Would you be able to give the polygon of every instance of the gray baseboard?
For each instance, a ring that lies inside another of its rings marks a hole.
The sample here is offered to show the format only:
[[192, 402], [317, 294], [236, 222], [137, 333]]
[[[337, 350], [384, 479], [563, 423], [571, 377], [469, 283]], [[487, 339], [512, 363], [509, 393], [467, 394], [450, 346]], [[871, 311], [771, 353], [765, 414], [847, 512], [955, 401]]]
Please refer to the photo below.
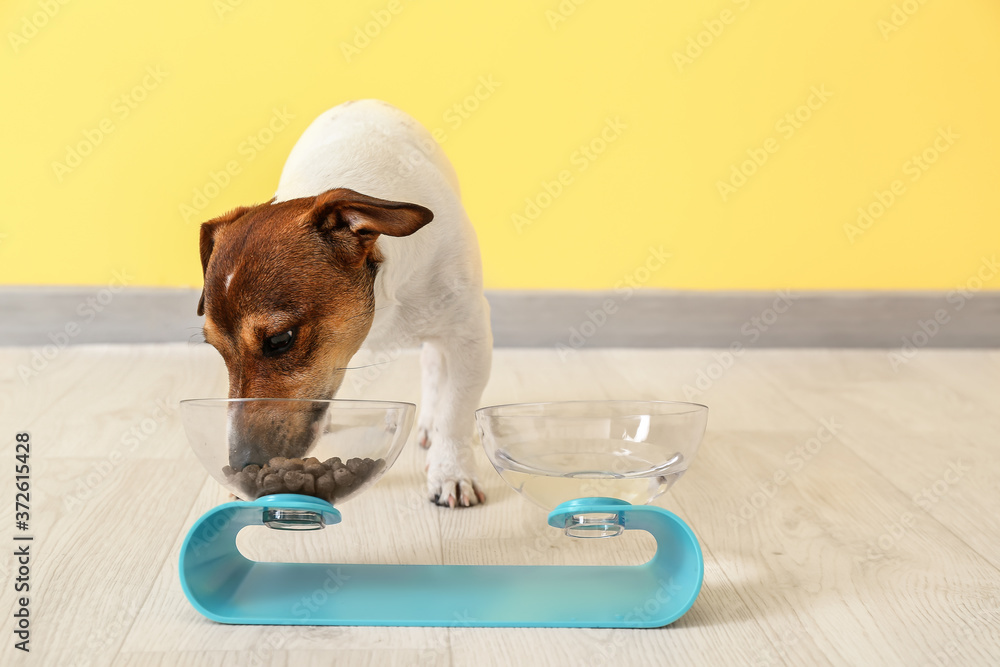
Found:
[[[496, 346], [637, 347], [726, 347], [736, 344], [755, 347], [901, 347], [906, 341], [917, 347], [1000, 347], [1000, 292], [951, 293], [921, 292], [686, 292], [645, 290], [630, 292], [488, 291]], [[0, 289], [0, 345], [178, 342], [199, 339], [202, 319], [195, 315], [199, 289], [126, 288], [116, 293], [101, 288], [71, 287], [4, 287]]]
[[[931, 292], [687, 292], [644, 290], [633, 292], [629, 298], [616, 293], [542, 292], [494, 292], [490, 294], [495, 338], [506, 346], [564, 345], [575, 347], [583, 340], [588, 347], [726, 347], [736, 344], [758, 347], [860, 347], [893, 348], [916, 336], [916, 347], [1000, 347], [1000, 292], [978, 292], [967, 297]], [[615, 311], [601, 327], [599, 310]]]

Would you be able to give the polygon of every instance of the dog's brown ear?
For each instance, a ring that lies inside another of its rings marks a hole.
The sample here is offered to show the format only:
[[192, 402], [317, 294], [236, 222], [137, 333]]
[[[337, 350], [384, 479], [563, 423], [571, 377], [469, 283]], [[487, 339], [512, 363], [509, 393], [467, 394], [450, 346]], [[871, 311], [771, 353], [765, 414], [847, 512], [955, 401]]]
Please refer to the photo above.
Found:
[[[254, 207], [238, 207], [229, 212], [202, 224], [200, 230], [200, 253], [203, 272], [203, 281], [207, 271], [207, 267], [214, 248], [216, 235], [220, 229], [240, 218]], [[204, 315], [204, 305], [205, 297], [203, 288], [196, 312], [199, 316]]]
[[[429, 209], [415, 204], [385, 200], [361, 194], [349, 189], [342, 188], [329, 191], [317, 197], [313, 207], [308, 214], [310, 222], [329, 239], [334, 242], [335, 247], [354, 256], [357, 265], [362, 264], [369, 254], [378, 236], [382, 234], [399, 237], [411, 235], [433, 220], [433, 214]], [[344, 232], [350, 232], [346, 239]]]

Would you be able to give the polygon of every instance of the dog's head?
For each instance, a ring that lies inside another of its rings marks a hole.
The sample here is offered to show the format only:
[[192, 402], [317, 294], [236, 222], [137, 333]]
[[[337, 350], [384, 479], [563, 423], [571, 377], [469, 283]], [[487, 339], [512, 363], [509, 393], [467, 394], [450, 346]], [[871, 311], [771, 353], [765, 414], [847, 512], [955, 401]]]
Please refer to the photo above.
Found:
[[[204, 287], [197, 314], [205, 314], [204, 338], [221, 353], [229, 373], [229, 398], [284, 398], [315, 399], [332, 398], [340, 386], [347, 363], [359, 349], [372, 324], [374, 313], [374, 280], [381, 257], [375, 242], [380, 235], [401, 236], [411, 235], [434, 218], [430, 210], [417, 205], [376, 199], [347, 189], [334, 189], [319, 196], [241, 208], [201, 225], [200, 242]], [[252, 402], [233, 407], [230, 432], [230, 465], [238, 469], [250, 463], [262, 464], [272, 456], [301, 456], [313, 438], [312, 428], [323, 413], [311, 409], [287, 410], [288, 403]]]

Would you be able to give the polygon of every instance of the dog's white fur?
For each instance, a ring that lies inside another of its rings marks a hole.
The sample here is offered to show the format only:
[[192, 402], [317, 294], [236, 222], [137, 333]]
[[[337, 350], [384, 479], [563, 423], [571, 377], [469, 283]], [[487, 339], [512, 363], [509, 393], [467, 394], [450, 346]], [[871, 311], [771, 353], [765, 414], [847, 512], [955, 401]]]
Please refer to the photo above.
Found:
[[433, 221], [409, 237], [378, 237], [377, 246], [384, 258], [376, 277], [374, 322], [364, 344], [365, 348], [392, 349], [401, 345], [423, 343], [421, 407], [417, 430], [422, 444], [428, 444], [428, 495], [445, 506], [451, 496], [457, 504], [477, 504], [472, 448], [474, 413], [490, 373], [492, 346], [488, 304], [483, 295], [480, 255], [476, 235], [461, 202], [458, 182], [452, 165], [426, 129], [405, 113], [379, 100], [363, 100], [342, 104], [320, 115], [305, 131], [292, 150], [282, 172], [276, 194], [276, 202], [319, 195], [334, 188], [347, 188], [373, 197], [425, 206], [434, 213]]

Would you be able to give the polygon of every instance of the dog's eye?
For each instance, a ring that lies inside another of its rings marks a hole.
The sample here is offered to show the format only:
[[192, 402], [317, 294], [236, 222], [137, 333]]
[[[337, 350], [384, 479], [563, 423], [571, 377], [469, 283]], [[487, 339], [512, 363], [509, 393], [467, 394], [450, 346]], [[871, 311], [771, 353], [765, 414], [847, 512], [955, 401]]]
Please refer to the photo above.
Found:
[[262, 351], [265, 357], [273, 357], [287, 352], [293, 344], [295, 338], [295, 334], [294, 330], [289, 330], [282, 333], [263, 339]]

